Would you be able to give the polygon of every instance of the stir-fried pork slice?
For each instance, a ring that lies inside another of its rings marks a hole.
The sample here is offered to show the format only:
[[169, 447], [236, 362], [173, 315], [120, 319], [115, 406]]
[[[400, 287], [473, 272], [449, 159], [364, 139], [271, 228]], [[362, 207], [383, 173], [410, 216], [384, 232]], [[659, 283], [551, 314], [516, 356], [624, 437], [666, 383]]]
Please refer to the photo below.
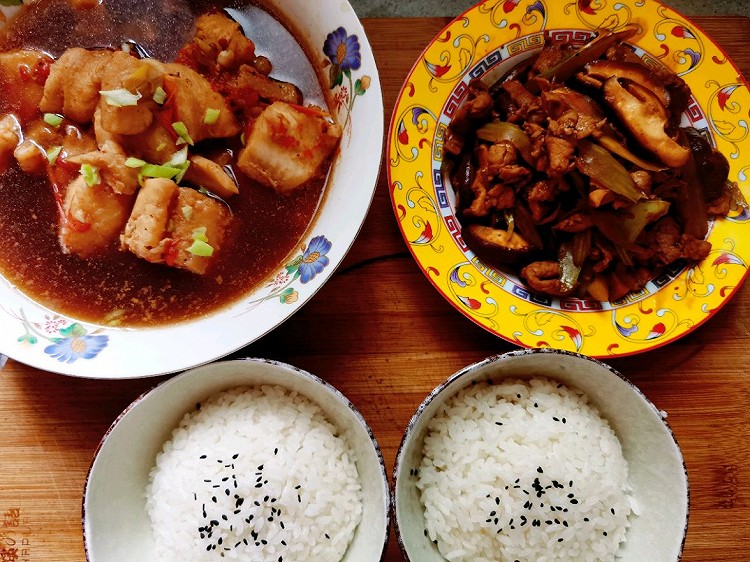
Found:
[[526, 120], [537, 123], [542, 122], [545, 118], [542, 108], [542, 103], [540, 98], [529, 91], [522, 83], [517, 80], [508, 80], [502, 84], [502, 89], [509, 97], [512, 103], [507, 121], [512, 122], [517, 122]]
[[575, 145], [568, 139], [548, 134], [545, 139], [545, 146], [548, 158], [548, 175], [551, 177], [559, 177], [568, 173], [574, 166], [573, 158], [575, 149]]
[[479, 80], [474, 80], [469, 83], [467, 98], [458, 108], [450, 126], [446, 131], [444, 149], [451, 154], [458, 155], [464, 149], [465, 137], [476, 124], [488, 120], [492, 113], [493, 100], [485, 85]]
[[104, 183], [110, 187], [115, 193], [128, 195], [135, 193], [139, 185], [138, 178], [139, 170], [125, 165], [127, 157], [121, 147], [112, 141], [107, 141], [101, 150], [80, 154], [67, 158], [68, 162], [79, 165], [87, 164], [97, 169]]
[[27, 49], [21, 49], [0, 53], [0, 87], [4, 92], [4, 98], [8, 104], [5, 109], [15, 114], [23, 125], [34, 118], [44, 90], [44, 84], [49, 72], [49, 68], [54, 60], [43, 52]]
[[188, 182], [203, 187], [221, 197], [228, 198], [239, 193], [239, 190], [234, 180], [225, 170], [221, 165], [209, 159], [199, 155], [193, 155], [189, 157], [190, 165], [187, 170], [184, 179]]
[[643, 242], [650, 254], [650, 262], [659, 265], [666, 265], [681, 259], [687, 259], [693, 261], [700, 261], [707, 257], [711, 249], [711, 245], [708, 241], [695, 238], [683, 232], [672, 217], [665, 217], [658, 221], [653, 228], [645, 233], [643, 237]]
[[246, 144], [238, 158], [237, 164], [240, 170], [248, 176], [283, 193], [288, 192], [302, 185], [322, 173], [322, 164], [328, 160], [338, 145], [342, 132], [341, 126], [330, 121], [324, 114], [317, 111], [276, 101], [266, 108], [256, 120], [246, 139]]
[[110, 63], [113, 57], [112, 53], [108, 51], [90, 51], [79, 48], [72, 48], [67, 50], [52, 64], [48, 78], [44, 86], [43, 96], [39, 104], [39, 108], [42, 112], [59, 113], [76, 122], [83, 124], [91, 121], [100, 98], [101, 80], [102, 72]]
[[223, 204], [192, 189], [178, 187], [173, 181], [164, 179], [148, 179], [139, 192], [131, 215], [120, 240], [123, 248], [152, 263], [161, 263], [200, 274], [205, 273], [220, 248], [230, 216]]
[[511, 142], [503, 141], [489, 146], [488, 153], [488, 171], [490, 176], [495, 177], [503, 184], [516, 184], [528, 180], [531, 175], [531, 171], [520, 163], [518, 159], [518, 151]]
[[[98, 96], [101, 124], [103, 129], [113, 134], [134, 135], [143, 132], [151, 125], [157, 105], [152, 99], [154, 88], [153, 82], [148, 80], [150, 74], [156, 80], [151, 71], [155, 68], [152, 64], [138, 59], [122, 51], [115, 51], [102, 71], [100, 91], [105, 92], [126, 91], [138, 97], [134, 105], [124, 105], [112, 95], [102, 94]], [[89, 121], [94, 117], [92, 111]]]
[[490, 189], [489, 180], [489, 149], [486, 145], [482, 144], [475, 148], [476, 168], [470, 187], [473, 197], [470, 206], [464, 209], [463, 214], [469, 217], [481, 217], [488, 216], [490, 212], [494, 207], [494, 203], [488, 194]]
[[67, 186], [63, 206], [59, 232], [59, 241], [64, 252], [76, 254], [84, 258], [92, 256], [117, 242], [120, 233], [126, 223], [133, 204], [134, 196], [118, 194], [103, 182], [90, 186], [81, 174]]
[[[171, 123], [182, 122], [185, 126], [190, 139], [194, 142], [209, 138], [225, 138], [239, 134], [241, 128], [223, 96], [214, 90], [208, 80], [193, 70], [181, 64], [173, 63], [166, 66], [168, 74], [164, 76], [164, 88], [169, 96], [162, 111], [169, 116]], [[215, 119], [206, 119], [210, 112]]]

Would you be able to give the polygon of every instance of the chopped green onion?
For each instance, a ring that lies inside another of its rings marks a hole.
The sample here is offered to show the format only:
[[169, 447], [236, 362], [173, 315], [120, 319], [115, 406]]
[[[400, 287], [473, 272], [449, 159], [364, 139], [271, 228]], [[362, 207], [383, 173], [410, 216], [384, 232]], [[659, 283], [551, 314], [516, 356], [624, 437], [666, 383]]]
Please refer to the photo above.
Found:
[[62, 146], [56, 146], [46, 151], [46, 156], [48, 160], [50, 166], [54, 165], [62, 149]]
[[167, 95], [166, 91], [160, 86], [156, 88], [152, 98], [157, 104], [162, 105], [166, 101]]
[[58, 114], [50, 113], [45, 113], [43, 117], [44, 122], [49, 125], [53, 127], [57, 127], [61, 124], [63, 120], [63, 116]]
[[144, 164], [141, 169], [141, 175], [145, 177], [171, 179], [175, 177], [181, 170], [175, 167], [150, 164]]
[[172, 123], [172, 127], [179, 137], [182, 142], [178, 141], [177, 145], [178, 144], [186, 143], [192, 146], [194, 143], [188, 132], [186, 125], [181, 121], [177, 121], [179, 122]]
[[125, 162], [125, 166], [131, 168], [139, 168], [147, 164], [147, 162], [143, 160], [133, 157], [128, 157]]
[[157, 152], [161, 152], [163, 150], [167, 147], [167, 143], [165, 142], [161, 142], [157, 145], [156, 150]]
[[219, 117], [220, 113], [220, 109], [207, 108], [204, 116], [203, 123], [210, 125], [216, 123]]
[[188, 147], [186, 146], [173, 154], [169, 161], [165, 162], [164, 165], [177, 167], [187, 162], [188, 154]]
[[211, 257], [213, 253], [213, 247], [207, 243], [201, 240], [195, 240], [189, 248], [187, 248], [187, 252], [200, 257]]
[[193, 208], [189, 205], [184, 205], [186, 206], [181, 207], [181, 212], [183, 216], [186, 220], [189, 220], [192, 216], [193, 212]]
[[205, 242], [208, 240], [207, 235], [207, 227], [203, 226], [202, 227], [198, 227], [193, 230], [191, 235], [193, 240], [199, 240]]
[[132, 93], [126, 89], [120, 88], [121, 89], [109, 90], [102, 90], [99, 92], [105, 99], [108, 105], [117, 107], [130, 106], [135, 106], [141, 98], [142, 96], [139, 92], [135, 94]]
[[100, 177], [98, 168], [85, 163], [81, 165], [80, 172], [83, 176], [88, 186], [92, 187], [102, 182]]
[[175, 183], [180, 183], [184, 177], [190, 165], [190, 161], [188, 161], [176, 167], [180, 168], [180, 171], [174, 179]]
[[169, 161], [166, 162], [162, 165], [178, 169], [179, 171], [174, 179], [175, 183], [180, 183], [182, 180], [190, 164], [188, 157], [188, 147], [186, 146], [173, 154]]
[[208, 240], [206, 234], [207, 229], [205, 226], [196, 228], [192, 232], [193, 244], [186, 250], [194, 255], [204, 257], [210, 257], [213, 253], [213, 247], [208, 244]]

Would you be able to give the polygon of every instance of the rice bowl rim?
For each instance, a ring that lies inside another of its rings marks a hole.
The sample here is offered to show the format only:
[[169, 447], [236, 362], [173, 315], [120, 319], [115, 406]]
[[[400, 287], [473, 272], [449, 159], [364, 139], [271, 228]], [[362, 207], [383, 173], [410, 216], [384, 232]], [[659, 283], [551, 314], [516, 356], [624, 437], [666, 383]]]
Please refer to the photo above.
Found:
[[[402, 554], [407, 562], [414, 562], [409, 554], [399, 525], [398, 508], [399, 498], [398, 483], [406, 449], [415, 443], [415, 427], [421, 420], [426, 410], [436, 399], [441, 398], [443, 404], [470, 385], [471, 381], [460, 385], [460, 381], [483, 367], [517, 357], [545, 354], [564, 356], [591, 363], [620, 379], [636, 397], [640, 399], [655, 418], [660, 421], [674, 445], [685, 481], [686, 507], [685, 519], [682, 530], [682, 535], [676, 560], [678, 562], [682, 559], [689, 524], [690, 504], [690, 485], [684, 457], [675, 434], [662, 413], [637, 385], [632, 382], [613, 367], [595, 358], [571, 351], [549, 348], [527, 348], [489, 356], [462, 368], [451, 375], [432, 390], [419, 405], [407, 424], [396, 454], [392, 474], [391, 513], [396, 541]], [[513, 378], [528, 380], [531, 376], [510, 374], [502, 376], [502, 380]], [[538, 376], [556, 380], [556, 376], [539, 372]], [[612, 422], [604, 418], [610, 426]], [[621, 437], [615, 432], [619, 441]]]
[[[196, 376], [208, 376], [204, 371], [216, 368], [225, 368], [228, 364], [247, 365], [259, 364], [271, 367], [286, 375], [279, 376], [280, 380], [268, 383], [229, 384], [216, 391], [204, 392], [205, 396], [198, 401], [203, 401], [217, 394], [243, 386], [248, 387], [270, 385], [277, 385], [291, 391], [281, 376], [297, 377], [306, 384], [320, 387], [340, 405], [350, 418], [367, 434], [378, 463], [379, 487], [382, 492], [380, 506], [383, 510], [385, 519], [384, 523], [382, 551], [379, 560], [384, 562], [390, 537], [391, 516], [393, 512], [393, 502], [383, 455], [372, 428], [358, 409], [339, 389], [320, 377], [296, 366], [278, 360], [256, 357], [245, 357], [219, 361], [193, 368], [161, 381], [132, 400], [115, 419], [103, 435], [94, 452], [86, 474], [81, 501], [81, 521], [85, 559], [89, 562], [94, 562], [87, 525], [88, 517], [86, 505], [97, 461], [112, 435], [126, 417], [157, 393], [167, 393], [171, 386], [179, 385], [183, 380]], [[341, 432], [342, 428], [331, 421], [329, 409], [318, 400], [312, 398], [302, 391], [294, 391], [318, 407], [324, 415], [327, 421], [332, 424]], [[359, 471], [359, 464], [366, 459], [354, 458]], [[362, 519], [355, 529], [355, 533], [363, 522]], [[346, 442], [348, 447], [354, 448], [354, 444]], [[365, 498], [363, 493], [362, 503], [364, 508]]]

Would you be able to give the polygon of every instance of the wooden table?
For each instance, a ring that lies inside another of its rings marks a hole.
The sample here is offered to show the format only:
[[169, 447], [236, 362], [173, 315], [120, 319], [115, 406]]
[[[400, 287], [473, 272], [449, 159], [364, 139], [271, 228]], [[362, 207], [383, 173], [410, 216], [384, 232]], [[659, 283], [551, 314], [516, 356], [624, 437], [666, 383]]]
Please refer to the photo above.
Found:
[[[391, 210], [384, 164], [370, 214], [346, 261], [313, 300], [281, 327], [235, 355], [273, 358], [290, 363], [325, 378], [346, 394], [369, 420], [391, 472], [402, 432], [418, 404], [438, 383], [463, 366], [493, 354], [512, 350], [513, 346], [485, 332], [456, 312], [430, 285], [408, 253]], [[750, 288], [746, 287], [708, 323], [677, 342], [642, 355], [610, 361], [664, 411], [685, 455], [691, 490], [690, 524], [683, 559], [687, 561], [750, 561], [750, 454], [746, 445], [750, 434], [750, 413], [746, 397], [750, 395]], [[19, 557], [0, 560], [43, 561], [84, 560], [80, 517], [82, 489], [91, 458], [100, 439], [116, 416], [138, 395], [162, 380], [98, 381], [70, 378], [39, 371], [10, 360], [0, 374], [0, 543], [0, 554], [13, 540]], [[372, 19], [364, 22], [379, 65], [386, 106], [386, 125], [402, 82], [424, 46], [449, 21], [444, 19]], [[750, 19], [739, 17], [695, 17], [695, 21], [727, 51], [746, 76], [750, 76]], [[403, 560], [392, 538], [386, 559], [390, 562]]]

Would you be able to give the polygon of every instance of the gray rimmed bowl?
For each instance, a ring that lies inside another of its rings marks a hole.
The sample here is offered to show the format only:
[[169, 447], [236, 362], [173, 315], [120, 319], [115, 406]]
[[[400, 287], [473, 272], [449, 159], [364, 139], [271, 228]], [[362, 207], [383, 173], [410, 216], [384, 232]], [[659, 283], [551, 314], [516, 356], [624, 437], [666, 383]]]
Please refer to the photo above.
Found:
[[306, 397], [321, 407], [329, 421], [335, 425], [353, 449], [362, 487], [363, 503], [363, 516], [343, 560], [347, 562], [375, 562], [383, 559], [387, 545], [391, 510], [389, 486], [381, 451], [368, 424], [352, 403], [336, 388], [316, 376], [290, 365], [270, 360], [252, 358], [240, 360], [218, 362], [187, 371], [168, 380], [136, 399], [115, 421], [101, 440], [88, 473], [83, 496], [82, 517], [85, 550], [88, 562], [104, 562], [128, 560], [155, 560], [155, 542], [146, 505], [146, 489], [157, 454], [185, 414], [194, 410], [197, 404], [222, 391], [241, 386], [279, 385]]
[[583, 391], [616, 433], [629, 466], [629, 481], [639, 509], [638, 515], [632, 518], [625, 539], [618, 552], [618, 562], [672, 562], [680, 559], [687, 531], [689, 510], [689, 488], [687, 472], [679, 445], [665, 420], [665, 416], [638, 388], [610, 366], [589, 357], [565, 351], [546, 349], [530, 349], [511, 352], [491, 357], [468, 366], [454, 374], [431, 392], [418, 408], [408, 424], [396, 458], [393, 475], [393, 515], [397, 541], [406, 560], [412, 562], [441, 562], [445, 560], [436, 547], [426, 535], [424, 510], [416, 483], [428, 424], [449, 398], [473, 383], [506, 378], [528, 379], [537, 376], [543, 376]]

